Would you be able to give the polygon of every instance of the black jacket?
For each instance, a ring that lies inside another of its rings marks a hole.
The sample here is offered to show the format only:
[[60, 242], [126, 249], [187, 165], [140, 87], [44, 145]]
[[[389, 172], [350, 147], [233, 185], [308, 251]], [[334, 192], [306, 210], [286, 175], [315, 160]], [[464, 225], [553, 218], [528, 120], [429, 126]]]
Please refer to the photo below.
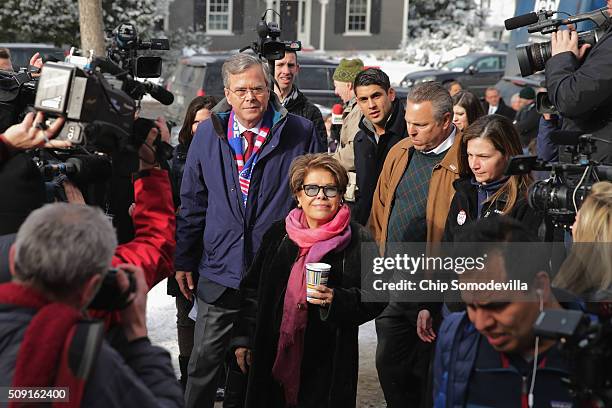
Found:
[[527, 147], [531, 141], [536, 138], [538, 131], [540, 114], [537, 112], [535, 102], [522, 108], [516, 115], [514, 122], [517, 128], [522, 147]]
[[[504, 101], [500, 97], [498, 108], [495, 113], [504, 116], [510, 120], [512, 121], [514, 120], [516, 115], [516, 111], [510, 107], [506, 105]], [[485, 114], [488, 114], [489, 108], [489, 103], [485, 102], [483, 102], [483, 106]]]
[[373, 125], [363, 116], [359, 124], [359, 131], [354, 138], [354, 160], [356, 172], [356, 179], [357, 187], [355, 205], [353, 209], [353, 220], [365, 226], [371, 212], [372, 201], [377, 182], [388, 152], [398, 142], [408, 136], [404, 116], [405, 110], [400, 100], [396, 99], [393, 104], [393, 110], [385, 128], [385, 134], [380, 136], [378, 144], [375, 140]]
[[[334, 299], [327, 310], [308, 303], [308, 323], [305, 334], [299, 400], [299, 407], [333, 408], [337, 407], [348, 408], [355, 406], [359, 362], [358, 351], [358, 326], [376, 317], [386, 306], [386, 302], [361, 303], [361, 299], [368, 287], [372, 291], [373, 272], [364, 273], [364, 282], [362, 286], [362, 242], [374, 245], [371, 257], [378, 256], [369, 231], [355, 223], [351, 223], [352, 237], [348, 247], [341, 252], [328, 254], [320, 261], [331, 265], [328, 286], [334, 288]], [[265, 235], [255, 260], [241, 284], [240, 290], [242, 299], [240, 312], [234, 326], [232, 347], [242, 346], [253, 350], [253, 363], [249, 369], [249, 379], [245, 408], [284, 408], [282, 390], [271, 374], [276, 354], [283, 313], [284, 297], [291, 269], [298, 255], [298, 246], [287, 237], [284, 220], [273, 224]]]
[[[103, 341], [92, 371], [86, 384], [81, 402], [82, 407], [102, 408], [121, 407], [182, 407], [184, 403], [181, 387], [176, 379], [169, 354], [166, 350], [152, 345], [148, 339], [143, 338], [124, 345], [119, 352]], [[35, 313], [32, 309], [28, 309], [5, 305], [0, 305], [0, 386], [11, 386], [18, 351], [26, 330]]]
[[285, 106], [288, 112], [302, 117], [308, 119], [313, 122], [320, 143], [325, 152], [327, 150], [328, 145], [327, 138], [327, 133], [322, 115], [319, 109], [314, 104], [310, 102], [304, 94], [299, 91], [299, 89], [295, 88], [298, 94], [297, 98], [290, 101]]
[[[563, 116], [563, 130], [571, 130], [591, 133], [600, 138], [612, 141], [612, 71], [610, 67], [612, 63], [612, 26], [605, 33], [590, 51], [582, 63], [570, 52], [566, 52], [555, 55], [547, 61], [545, 73], [549, 99]], [[597, 143], [598, 151], [593, 155], [594, 159], [612, 163], [612, 144]]]
[[[447, 218], [443, 240], [445, 242], [453, 242], [456, 234], [460, 231], [462, 227], [478, 219], [477, 213], [478, 209], [478, 187], [471, 183], [471, 178], [462, 177], [454, 182], [455, 194]], [[523, 194], [517, 200], [512, 210], [507, 215], [523, 223], [537, 235], [539, 227], [542, 221], [542, 216], [535, 212], [528, 204], [527, 200]], [[502, 197], [492, 203], [484, 203], [481, 213], [481, 218], [500, 215], [506, 203]]]

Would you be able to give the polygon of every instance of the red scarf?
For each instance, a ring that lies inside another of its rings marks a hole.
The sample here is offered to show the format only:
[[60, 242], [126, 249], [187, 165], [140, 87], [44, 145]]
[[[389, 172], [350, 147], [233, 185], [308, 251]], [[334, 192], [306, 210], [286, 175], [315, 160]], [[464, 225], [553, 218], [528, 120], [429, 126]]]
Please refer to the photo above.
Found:
[[[297, 406], [300, 381], [300, 375], [304, 344], [304, 335], [307, 324], [308, 314], [308, 304], [306, 300], [306, 284], [305, 263], [318, 262], [328, 253], [333, 251], [338, 252], [347, 247], [351, 239], [350, 218], [350, 211], [347, 205], [343, 205], [333, 219], [318, 228], [309, 229], [304, 212], [300, 209], [293, 209], [286, 218], [286, 230], [289, 238], [300, 247], [299, 257], [293, 265], [287, 284], [277, 353], [272, 371], [273, 376], [283, 387], [287, 406]], [[329, 273], [339, 273], [333, 270]]]
[[[77, 323], [83, 316], [77, 309], [61, 303], [51, 303], [39, 292], [32, 288], [13, 282], [0, 285], [0, 304], [34, 309], [38, 310], [26, 330], [18, 352], [14, 374], [11, 387], [69, 387], [69, 402], [55, 402], [53, 407], [79, 407], [86, 382], [74, 375], [68, 365], [68, 352]], [[32, 406], [34, 403], [16, 402], [10, 402], [9, 408]]]

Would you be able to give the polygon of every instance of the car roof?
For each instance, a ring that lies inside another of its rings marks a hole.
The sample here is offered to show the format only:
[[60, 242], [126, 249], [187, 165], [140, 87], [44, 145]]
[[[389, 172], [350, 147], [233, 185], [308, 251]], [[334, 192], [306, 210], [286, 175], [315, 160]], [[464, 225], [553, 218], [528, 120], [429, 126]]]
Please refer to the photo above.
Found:
[[[237, 53], [235, 52], [211, 52], [213, 53], [197, 54], [187, 57], [183, 57], [180, 61], [184, 64], [195, 66], [204, 66], [208, 64], [221, 63], [225, 61], [229, 57]], [[299, 55], [298, 60], [301, 65], [322, 65], [337, 66], [338, 63], [326, 58], [322, 57], [321, 58], [310, 56]]]
[[31, 43], [0, 43], [0, 47], [12, 49], [21, 48], [54, 48], [61, 49], [51, 44]]

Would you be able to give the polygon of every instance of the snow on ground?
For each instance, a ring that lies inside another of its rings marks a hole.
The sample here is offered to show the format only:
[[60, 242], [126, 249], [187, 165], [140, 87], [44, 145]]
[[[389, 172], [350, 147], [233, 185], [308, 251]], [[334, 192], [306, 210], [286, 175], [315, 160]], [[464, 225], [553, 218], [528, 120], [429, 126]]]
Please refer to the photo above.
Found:
[[[155, 286], [148, 294], [147, 309], [147, 325], [149, 332], [149, 337], [153, 344], [166, 348], [172, 354], [172, 361], [175, 371], [179, 376], [178, 361], [178, 347], [176, 325], [176, 311], [174, 298], [166, 294], [167, 281], [165, 280]], [[359, 333], [359, 379], [357, 401], [357, 406], [366, 408], [371, 407], [381, 408], [386, 406], [375, 368], [376, 337], [374, 320], [361, 326]]]

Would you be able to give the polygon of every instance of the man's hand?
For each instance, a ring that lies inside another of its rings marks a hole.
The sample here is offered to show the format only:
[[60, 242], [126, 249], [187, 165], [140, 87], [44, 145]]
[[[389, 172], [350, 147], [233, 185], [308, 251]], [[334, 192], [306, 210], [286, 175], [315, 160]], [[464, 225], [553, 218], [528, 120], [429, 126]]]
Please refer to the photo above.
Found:
[[[43, 60], [39, 52], [36, 52], [31, 58], [28, 65], [38, 68], [39, 70], [42, 69], [43, 65]], [[34, 73], [33, 72], [32, 77], [37, 78], [35, 77], [40, 77], [41, 73], [39, 71], [38, 73]]]
[[570, 51], [575, 55], [578, 60], [582, 60], [587, 50], [592, 45], [588, 44], [584, 44], [578, 49], [578, 33], [574, 30], [561, 30], [553, 33], [552, 32], [551, 39], [552, 56], [554, 56], [561, 53]]
[[140, 148], [138, 154], [139, 154], [140, 162], [139, 170], [147, 170], [158, 166], [156, 159], [156, 147], [154, 146], [154, 142], [160, 132], [154, 127], [150, 129], [150, 130], [143, 144]]
[[432, 327], [432, 319], [431, 315], [429, 311], [424, 309], [419, 312], [417, 319], [417, 335], [423, 342], [430, 343], [434, 341], [436, 337], [436, 335]]
[[192, 272], [180, 271], [175, 271], [175, 278], [179, 286], [181, 292], [185, 298], [191, 301], [192, 299], [194, 287], [193, 281]]
[[82, 204], [86, 204], [82, 193], [78, 187], [68, 180], [63, 181], [63, 188], [67, 199], [69, 203]]
[[41, 147], [52, 148], [64, 148], [72, 146], [69, 141], [64, 141], [48, 140], [56, 135], [64, 124], [64, 118], [57, 118], [54, 122], [48, 129], [44, 130], [41, 128], [44, 121], [44, 116], [42, 112], [38, 112], [35, 118], [34, 113], [29, 112], [21, 123], [14, 125], [8, 128], [3, 135], [5, 139], [9, 149], [16, 150], [24, 150]]
[[243, 373], [246, 374], [248, 370], [248, 367], [252, 365], [252, 354], [251, 350], [243, 347], [238, 347], [235, 351], [236, 360], [238, 365]]
[[129, 281], [125, 271], [132, 272], [136, 281], [136, 289], [135, 293], [131, 295], [131, 302], [121, 313], [121, 323], [126, 337], [129, 342], [147, 336], [146, 317], [146, 304], [148, 287], [145, 279], [144, 272], [140, 267], [128, 264], [118, 265], [119, 271], [117, 275], [118, 283], [121, 290], [126, 290], [129, 286]]
[[164, 142], [169, 143], [171, 135], [170, 134], [167, 123], [164, 117], [160, 116], [156, 119], [155, 123], [158, 127], [160, 129], [161, 135], [161, 141]]

